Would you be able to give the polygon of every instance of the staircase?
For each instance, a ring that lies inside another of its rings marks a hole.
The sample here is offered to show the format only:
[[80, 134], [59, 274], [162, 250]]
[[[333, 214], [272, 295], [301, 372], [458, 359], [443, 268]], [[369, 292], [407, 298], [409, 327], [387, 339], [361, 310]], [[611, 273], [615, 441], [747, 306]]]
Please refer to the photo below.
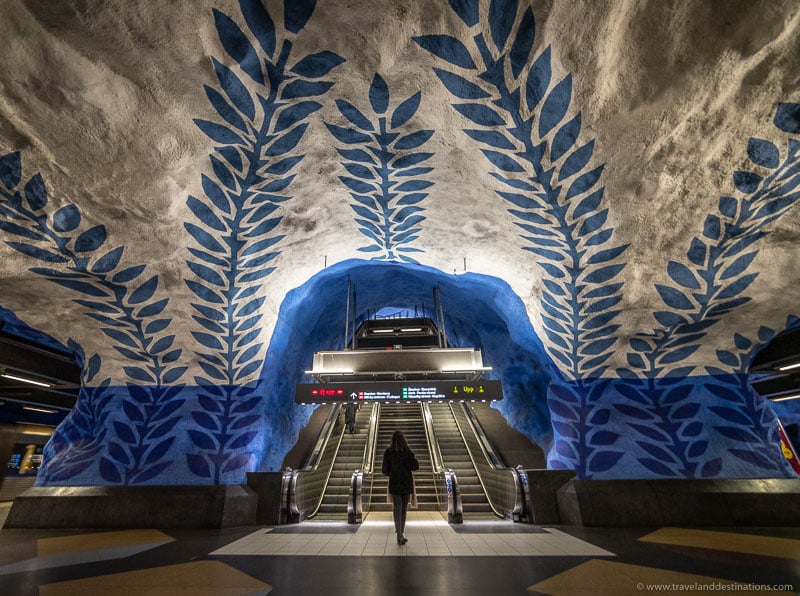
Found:
[[425, 433], [420, 403], [389, 403], [381, 405], [373, 475], [371, 485], [371, 494], [365, 489], [365, 500], [368, 504], [366, 511], [391, 511], [392, 507], [387, 501], [388, 477], [384, 476], [381, 471], [384, 450], [389, 446], [391, 437], [395, 430], [400, 430], [406, 438], [410, 448], [418, 460], [421, 467], [414, 474], [419, 510], [432, 511], [439, 510], [436, 493], [437, 481], [441, 492], [443, 489], [443, 478], [434, 478], [429, 449]]
[[319, 520], [347, 520], [347, 504], [353, 471], [361, 468], [368, 431], [371, 407], [363, 404], [356, 417], [355, 434], [348, 433], [342, 417], [341, 426], [344, 430], [340, 446], [335, 458], [330, 476], [319, 509], [312, 519]]
[[493, 513], [477, 474], [464, 441], [454, 417], [449, 403], [430, 403], [429, 407], [444, 466], [453, 469], [457, 478], [462, 500], [463, 513]]

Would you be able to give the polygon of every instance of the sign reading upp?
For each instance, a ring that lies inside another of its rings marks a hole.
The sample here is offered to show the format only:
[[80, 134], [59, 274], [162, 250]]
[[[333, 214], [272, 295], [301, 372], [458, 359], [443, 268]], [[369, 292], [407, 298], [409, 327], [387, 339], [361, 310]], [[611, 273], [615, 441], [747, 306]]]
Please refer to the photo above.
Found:
[[[280, 204], [292, 198], [284, 193], [294, 180], [293, 168], [305, 157], [295, 149], [308, 128], [307, 118], [323, 106], [312, 98], [324, 95], [334, 83], [323, 78], [344, 59], [328, 50], [295, 59], [290, 38], [279, 41], [272, 19], [259, 0], [240, 0], [239, 4], [249, 35], [230, 17], [214, 9], [214, 18], [221, 45], [234, 63], [231, 67], [212, 59], [220, 88], [205, 87], [206, 93], [219, 118], [217, 122], [195, 119], [197, 126], [216, 144], [210, 158], [213, 176], [202, 176], [203, 198], [189, 196], [187, 205], [196, 219], [184, 225], [195, 242], [188, 265], [196, 277], [185, 282], [196, 297], [193, 318], [202, 329], [191, 332], [199, 345], [199, 365], [205, 374], [194, 379], [203, 389], [191, 414], [193, 427], [187, 431], [196, 450], [186, 456], [189, 468], [195, 476], [220, 484], [239, 478], [266, 442], [268, 429], [256, 425], [263, 401], [255, 392], [254, 375], [262, 369], [264, 346], [259, 325], [265, 300], [263, 284], [274, 268], [269, 265], [281, 253], [274, 249], [283, 236], [275, 232], [281, 221]], [[284, 25], [287, 33], [297, 34], [311, 17], [316, 1], [285, 0]]]

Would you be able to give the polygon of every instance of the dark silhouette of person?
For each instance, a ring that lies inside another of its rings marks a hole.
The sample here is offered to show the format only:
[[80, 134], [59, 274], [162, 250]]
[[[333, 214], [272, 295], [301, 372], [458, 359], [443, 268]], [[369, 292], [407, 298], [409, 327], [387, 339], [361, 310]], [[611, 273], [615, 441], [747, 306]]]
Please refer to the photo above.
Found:
[[397, 430], [393, 433], [390, 445], [384, 452], [382, 468], [382, 474], [389, 476], [388, 491], [392, 501], [394, 523], [398, 545], [406, 544], [407, 540], [404, 535], [406, 516], [410, 498], [414, 490], [414, 479], [412, 473], [419, 469], [419, 463], [413, 452], [411, 451], [405, 438], [401, 431]]
[[345, 406], [345, 421], [347, 429], [351, 434], [355, 432], [356, 414], [359, 405], [353, 402], [348, 402]]

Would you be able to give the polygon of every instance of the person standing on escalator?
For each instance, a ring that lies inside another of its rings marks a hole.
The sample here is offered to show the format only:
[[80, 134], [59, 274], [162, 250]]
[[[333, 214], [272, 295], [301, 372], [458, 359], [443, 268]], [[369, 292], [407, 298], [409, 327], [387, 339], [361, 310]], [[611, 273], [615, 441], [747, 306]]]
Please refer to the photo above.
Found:
[[345, 420], [347, 431], [352, 434], [355, 432], [356, 417], [358, 408], [358, 404], [354, 402], [348, 402], [345, 406]]
[[407, 442], [401, 431], [397, 430], [393, 433], [389, 447], [384, 452], [382, 468], [382, 473], [389, 477], [388, 490], [393, 506], [393, 516], [398, 545], [406, 544], [407, 540], [404, 536], [406, 517], [409, 501], [414, 490], [414, 479], [412, 473], [419, 469], [419, 462], [409, 447]]

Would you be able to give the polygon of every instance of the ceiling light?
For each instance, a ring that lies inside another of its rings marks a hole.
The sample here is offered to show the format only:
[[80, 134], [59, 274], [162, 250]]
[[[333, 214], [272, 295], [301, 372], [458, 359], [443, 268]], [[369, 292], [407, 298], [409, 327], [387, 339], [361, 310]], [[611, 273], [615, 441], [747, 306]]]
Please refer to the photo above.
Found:
[[422, 330], [422, 328], [417, 328], [403, 328], [402, 327], [401, 332], [421, 332]]
[[773, 399], [770, 401], [777, 402], [789, 400], [800, 399], [800, 394], [794, 394], [796, 395], [792, 395], [784, 397]]
[[791, 369], [800, 368], [800, 362], [798, 362], [792, 364], [778, 367], [778, 369], [776, 370], [782, 371], [786, 371]]
[[46, 408], [42, 408], [25, 405], [22, 409], [29, 411], [43, 412], [41, 413], [53, 414], [57, 413], [57, 410], [48, 409]]
[[19, 381], [24, 382], [35, 385], [45, 387], [50, 387], [51, 385], [49, 384], [13, 375], [4, 372], [1, 376], [5, 378]]

